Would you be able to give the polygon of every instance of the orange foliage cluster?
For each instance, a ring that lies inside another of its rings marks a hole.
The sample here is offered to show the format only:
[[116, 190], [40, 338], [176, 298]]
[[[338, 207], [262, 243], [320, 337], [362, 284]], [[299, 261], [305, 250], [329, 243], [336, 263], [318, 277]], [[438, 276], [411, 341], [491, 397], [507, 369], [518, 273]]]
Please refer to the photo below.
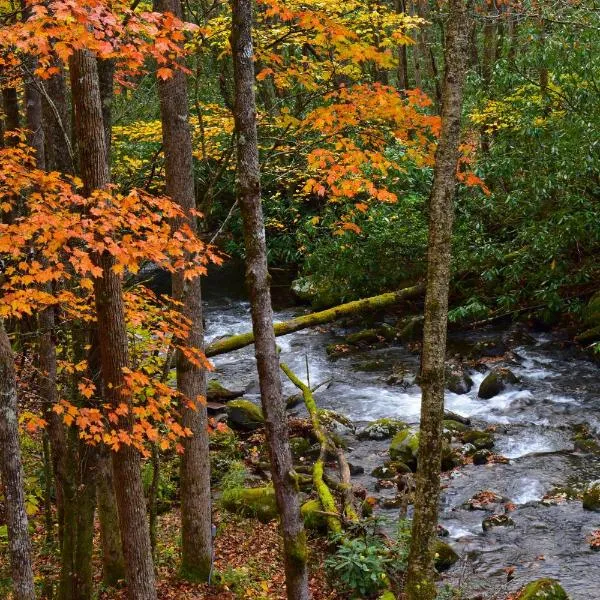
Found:
[[163, 14], [151, 12], [135, 12], [129, 8], [129, 3], [119, 0], [109, 3], [102, 0], [27, 0], [30, 15], [26, 22], [19, 22], [3, 27], [0, 32], [0, 64], [4, 69], [21, 65], [19, 57], [25, 54], [35, 57], [38, 63], [36, 74], [45, 79], [58, 72], [57, 59], [65, 63], [76, 50], [86, 49], [105, 59], [116, 59], [117, 77], [121, 83], [126, 83], [124, 76], [133, 73], [140, 73], [149, 57], [157, 61], [163, 77], [168, 77], [172, 68], [185, 68], [174, 61], [181, 55], [185, 31], [196, 29], [194, 25], [182, 22], [171, 14]]
[[[171, 272], [182, 272], [187, 279], [205, 274], [208, 261], [219, 262], [220, 258], [194, 234], [179, 206], [167, 198], [154, 197], [137, 189], [123, 195], [112, 189], [96, 191], [88, 198], [79, 194], [80, 182], [76, 179], [34, 168], [32, 150], [22, 143], [14, 147], [0, 149], [0, 194], [3, 212], [21, 214], [0, 225], [0, 255], [3, 261], [3, 276], [0, 285], [0, 317], [20, 320], [52, 306], [63, 323], [74, 321], [91, 322], [95, 317], [93, 295], [94, 281], [103, 275], [97, 261], [104, 252], [114, 257], [113, 269], [117, 274], [136, 273], [144, 262], [149, 261]], [[83, 376], [87, 371], [87, 361], [60, 360], [59, 379], [65, 392], [73, 375], [77, 376], [80, 403], [62, 398], [53, 410], [62, 415], [66, 425], [77, 424], [82, 438], [91, 443], [104, 443], [116, 450], [123, 444], [131, 444], [146, 454], [146, 442], [158, 442], [162, 449], [174, 444], [179, 450], [178, 440], [192, 433], [179, 424], [177, 406], [184, 402], [193, 407], [204, 398], [185, 399], [163, 381], [164, 357], [176, 349], [181, 350], [192, 364], [206, 368], [211, 366], [200, 349], [189, 347], [179, 341], [187, 338], [190, 322], [179, 312], [179, 303], [167, 298], [158, 298], [141, 285], [125, 293], [126, 312], [133, 368], [125, 373], [125, 387], [120, 394], [133, 400], [132, 415], [125, 402], [116, 408], [99, 400], [94, 384]], [[25, 425], [30, 430], [46, 425], [44, 419], [31, 413]], [[133, 418], [132, 432], [119, 427], [120, 417]]]

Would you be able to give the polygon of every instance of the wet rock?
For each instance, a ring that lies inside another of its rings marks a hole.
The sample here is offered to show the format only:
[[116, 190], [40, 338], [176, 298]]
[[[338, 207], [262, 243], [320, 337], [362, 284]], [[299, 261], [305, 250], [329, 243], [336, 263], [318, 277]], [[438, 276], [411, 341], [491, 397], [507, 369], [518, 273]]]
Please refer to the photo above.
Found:
[[391, 438], [400, 431], [408, 428], [408, 426], [405, 422], [391, 418], [382, 418], [370, 423], [360, 431], [358, 433], [358, 438], [361, 440], [382, 440]]
[[296, 394], [293, 394], [287, 397], [286, 400], [286, 407], [287, 409], [291, 409], [296, 407], [304, 402], [303, 395], [300, 393]]
[[404, 390], [412, 386], [416, 383], [416, 375], [407, 369], [402, 365], [397, 365], [392, 368], [392, 372], [390, 376], [386, 379], [386, 384], [402, 387]]
[[224, 491], [221, 498], [222, 506], [227, 510], [243, 516], [256, 518], [262, 522], [266, 523], [276, 518], [278, 514], [276, 505], [274, 489], [270, 486], [265, 487], [247, 488], [238, 488]]
[[210, 402], [226, 402], [240, 397], [244, 394], [244, 390], [231, 390], [225, 387], [217, 380], [209, 380], [207, 388], [207, 400]]
[[376, 359], [374, 360], [362, 362], [356, 365], [355, 368], [357, 371], [366, 372], [374, 372], [381, 371], [385, 366], [385, 361], [381, 359]]
[[519, 380], [510, 369], [504, 368], [495, 368], [488, 374], [481, 384], [478, 391], [478, 397], [485, 399], [489, 399], [501, 393], [505, 389], [507, 385], [515, 385]]
[[353, 345], [368, 344], [372, 344], [380, 342], [384, 340], [391, 341], [396, 337], [396, 332], [395, 328], [387, 324], [384, 324], [378, 327], [370, 329], [366, 329], [349, 335], [345, 337], [345, 341], [349, 344]]
[[229, 426], [235, 429], [239, 429], [247, 431], [252, 431], [259, 428], [264, 425], [264, 417], [261, 409], [255, 404], [248, 400], [242, 399], [236, 399], [228, 403], [226, 407]]
[[448, 420], [453, 421], [469, 426], [471, 425], [471, 420], [469, 417], [465, 417], [457, 413], [451, 411], [445, 410], [444, 413], [444, 420]]
[[319, 409], [318, 412], [319, 419], [323, 427], [332, 433], [339, 435], [354, 435], [356, 428], [353, 422], [346, 417], [334, 411], [326, 409]]
[[341, 343], [331, 343], [326, 346], [326, 353], [330, 358], [335, 359], [348, 354], [356, 350], [347, 344]]
[[483, 531], [488, 531], [495, 527], [508, 527], [506, 526], [514, 527], [515, 525], [514, 521], [506, 514], [496, 514], [490, 516], [483, 519], [482, 523], [482, 527]]
[[529, 583], [520, 591], [517, 597], [517, 600], [569, 600], [569, 597], [558, 581], [550, 578], [544, 578]]
[[464, 456], [470, 456], [474, 454], [477, 450], [477, 449], [473, 444], [467, 443], [462, 446], [459, 451]]
[[591, 511], [600, 512], [600, 482], [594, 482], [584, 491], [582, 499], [583, 509]]
[[452, 433], [453, 434], [460, 434], [464, 433], [468, 431], [468, 427], [462, 423], [452, 420], [443, 420], [443, 426], [444, 430]]
[[325, 515], [321, 514], [323, 510], [320, 501], [317, 499], [311, 499], [301, 505], [301, 514], [303, 518], [305, 527], [308, 529], [323, 532], [327, 531], [327, 521]]
[[488, 449], [493, 448], [494, 444], [494, 439], [493, 434], [484, 431], [476, 430], [471, 430], [473, 431], [468, 431], [462, 434], [462, 441], [465, 443], [469, 443], [474, 445], [477, 450]]
[[434, 548], [435, 552], [435, 557], [434, 561], [435, 567], [438, 572], [442, 572], [447, 570], [455, 564], [459, 559], [459, 557], [455, 550], [448, 544], [436, 539]]
[[436, 535], [439, 537], [449, 537], [449, 532], [446, 528], [439, 524], [436, 527]]
[[402, 496], [397, 496], [393, 498], [384, 498], [380, 500], [380, 505], [385, 509], [395, 509], [399, 508], [402, 504], [403, 498]]
[[445, 381], [446, 389], [456, 394], [466, 394], [473, 388], [473, 380], [466, 372], [461, 365], [454, 363], [450, 363], [446, 365], [445, 376]]
[[351, 477], [352, 476], [356, 476], [364, 474], [365, 470], [363, 466], [351, 463], [349, 463], [349, 468]]
[[475, 451], [472, 456], [474, 466], [475, 465], [483, 465], [488, 463], [489, 459], [492, 454], [490, 451], [491, 450], [484, 449]]
[[372, 476], [382, 480], [389, 480], [394, 479], [397, 475], [405, 473], [412, 472], [410, 468], [405, 464], [401, 462], [395, 462], [389, 461], [375, 468], [371, 473]]
[[495, 492], [489, 490], [485, 490], [477, 493], [463, 504], [464, 507], [473, 510], [494, 510], [497, 505], [507, 502], [508, 499]]

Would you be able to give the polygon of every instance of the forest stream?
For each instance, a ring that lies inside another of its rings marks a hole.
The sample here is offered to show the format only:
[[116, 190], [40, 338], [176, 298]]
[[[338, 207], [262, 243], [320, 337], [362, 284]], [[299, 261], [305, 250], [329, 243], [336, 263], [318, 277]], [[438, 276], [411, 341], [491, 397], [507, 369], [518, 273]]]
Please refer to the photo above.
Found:
[[[521, 333], [499, 364], [510, 368], [520, 379], [520, 383], [486, 401], [477, 397], [477, 390], [486, 373], [473, 370], [470, 374], [475, 384], [467, 394], [446, 393], [446, 409], [469, 418], [478, 429], [495, 426], [495, 452], [511, 460], [508, 464], [466, 465], [444, 475], [440, 523], [448, 532], [447, 539], [462, 558], [445, 576], [453, 584], [460, 583], [471, 592], [480, 592], [485, 600], [499, 597], [538, 577], [557, 577], [574, 600], [596, 600], [600, 595], [600, 555], [591, 550], [585, 538], [600, 525], [600, 513], [583, 510], [581, 500], [569, 500], [557, 494], [562, 487], [580, 487], [600, 478], [600, 457], [575, 451], [572, 426], [586, 423], [592, 431], [600, 431], [600, 389], [597, 366], [575, 353], [553, 333]], [[420, 388], [416, 385], [392, 385], [387, 382], [392, 371], [416, 374], [419, 356], [400, 345], [366, 349], [332, 360], [325, 348], [346, 332], [337, 324], [325, 331], [309, 329], [278, 338], [282, 358], [298, 376], [306, 379], [307, 363], [311, 385], [328, 382], [314, 394], [319, 407], [333, 410], [352, 420], [358, 430], [377, 418], [392, 417], [417, 425], [420, 407]], [[207, 341], [250, 329], [250, 305], [243, 299], [209, 295], [207, 299]], [[228, 387], [245, 389], [245, 397], [260, 402], [252, 347], [214, 358], [218, 379]], [[394, 491], [377, 488], [377, 479], [369, 474], [386, 460], [389, 440], [364, 442], [349, 434], [348, 460], [365, 470], [353, 479], [379, 499]], [[481, 490], [491, 490], [510, 500], [517, 507], [509, 514], [515, 526], [496, 527], [484, 533], [481, 520], [491, 513], [465, 508], [463, 504]], [[449, 354], [453, 343], [469, 343], [508, 335], [500, 328], [487, 331], [454, 333], [449, 343]], [[398, 517], [398, 509], [379, 509], [378, 513], [390, 520], [390, 531]], [[298, 308], [276, 312], [275, 320], [285, 320], [298, 313]], [[298, 392], [283, 376], [286, 396]], [[302, 416], [303, 406], [291, 410]], [[508, 578], [506, 568], [516, 567]]]

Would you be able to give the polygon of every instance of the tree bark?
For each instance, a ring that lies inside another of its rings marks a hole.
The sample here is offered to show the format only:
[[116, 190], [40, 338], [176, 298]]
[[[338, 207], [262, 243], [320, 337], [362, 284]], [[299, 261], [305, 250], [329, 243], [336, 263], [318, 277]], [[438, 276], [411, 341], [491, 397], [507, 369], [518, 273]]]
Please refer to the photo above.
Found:
[[[192, 430], [193, 436], [182, 441], [184, 452], [181, 461], [181, 500], [182, 554], [181, 574], [187, 579], [195, 581], [206, 581], [209, 576], [212, 557], [212, 528], [208, 423], [206, 407], [206, 378], [204, 369], [190, 362], [182, 352], [178, 350], [176, 364], [178, 391], [196, 407], [191, 407], [184, 401], [181, 407], [182, 425]], [[166, 193], [181, 206], [192, 229], [197, 232], [197, 222], [193, 212], [196, 207], [194, 184], [192, 145], [189, 117], [186, 75], [177, 69], [170, 78], [158, 81], [165, 161]], [[173, 277], [173, 296], [183, 303], [182, 312], [191, 324], [187, 339], [181, 341], [187, 346], [204, 349], [204, 340], [201, 285], [200, 277], [185, 281], [182, 273], [176, 273]], [[180, 0], [154, 0], [154, 10], [162, 12], [170, 12], [181, 17], [182, 12]]]
[[[134, 600], [156, 600], [155, 579], [141, 474], [139, 452], [131, 446], [123, 445], [112, 457], [115, 480], [115, 487], [126, 569], [129, 599]], [[102, 276], [94, 280], [94, 291], [96, 307], [104, 393], [108, 402], [116, 407], [123, 402], [129, 407], [128, 414], [120, 418], [119, 427], [130, 432], [133, 426], [131, 413], [132, 401], [126, 392], [123, 369], [129, 365], [122, 285], [121, 279], [113, 270], [114, 260], [109, 253], [104, 253], [95, 260], [102, 270]], [[104, 188], [109, 184], [109, 177], [100, 91], [96, 60], [90, 52], [83, 50], [74, 53], [70, 60], [70, 69], [76, 132], [78, 143], [81, 175], [85, 193]]]
[[[414, 286], [343, 304], [321, 311], [299, 316], [284, 322], [278, 322], [273, 324], [275, 336], [280, 336], [311, 327], [324, 324], [342, 318], [380, 310], [399, 303], [404, 300], [420, 297], [424, 291], [424, 285], [418, 284]], [[247, 332], [214, 341], [206, 347], [205, 353], [207, 357], [215, 356], [239, 349], [254, 343], [254, 332]]]
[[237, 136], [237, 196], [242, 215], [246, 255], [246, 275], [250, 297], [256, 357], [273, 481], [283, 537], [287, 597], [291, 600], [305, 600], [309, 598], [307, 564], [306, 536], [299, 509], [298, 489], [294, 480], [285, 405], [282, 392], [270, 294], [265, 235], [261, 201], [260, 174], [256, 119], [254, 60], [252, 36], [252, 0], [234, 0], [232, 4], [232, 28], [230, 40], [233, 54], [235, 93], [234, 117]]
[[427, 284], [424, 315], [424, 327], [421, 372], [422, 397], [418, 467], [416, 479], [415, 510], [406, 584], [407, 600], [433, 600], [436, 595], [433, 542], [435, 538], [439, 503], [442, 438], [442, 425], [444, 410], [444, 376], [453, 214], [453, 202], [456, 186], [456, 174], [458, 162], [463, 91], [467, 68], [469, 25], [469, 0], [450, 0], [445, 53], [446, 67], [442, 111], [442, 128], [435, 159], [434, 178], [429, 201], [429, 231]]
[[0, 323], [0, 471], [6, 507], [6, 520], [9, 542], [9, 549], [14, 596], [15, 600], [35, 600], [35, 594], [31, 555], [31, 547], [28, 531], [28, 520], [25, 508], [24, 482], [19, 441], [17, 409], [17, 386], [12, 349], [2, 321]]

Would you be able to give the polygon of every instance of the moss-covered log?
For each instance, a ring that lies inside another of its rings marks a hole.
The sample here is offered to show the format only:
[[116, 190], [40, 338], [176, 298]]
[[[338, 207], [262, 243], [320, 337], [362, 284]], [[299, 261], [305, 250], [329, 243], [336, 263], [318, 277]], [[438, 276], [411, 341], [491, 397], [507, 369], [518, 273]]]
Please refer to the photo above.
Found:
[[340, 482], [338, 488], [341, 492], [343, 499], [345, 520], [352, 521], [358, 521], [358, 515], [354, 507], [349, 466], [342, 449], [333, 442], [320, 422], [316, 403], [311, 389], [298, 378], [285, 363], [281, 363], [281, 368], [292, 383], [301, 390], [307, 410], [309, 414], [315, 435], [321, 447], [320, 455], [313, 469], [313, 482], [324, 512], [328, 513], [327, 518], [328, 527], [333, 532], [339, 532], [341, 528], [341, 519], [334, 515], [338, 514], [334, 499], [329, 487], [324, 479], [324, 467], [325, 457], [328, 451], [335, 453], [337, 458], [340, 471]]
[[[275, 336], [280, 336], [311, 327], [328, 323], [341, 318], [370, 312], [386, 308], [405, 300], [421, 296], [425, 290], [421, 284], [411, 287], [339, 305], [325, 310], [296, 317], [288, 321], [274, 323]], [[215, 341], [208, 345], [205, 350], [206, 357], [210, 357], [230, 352], [248, 346], [254, 342], [254, 336], [252, 332], [247, 332]]]

